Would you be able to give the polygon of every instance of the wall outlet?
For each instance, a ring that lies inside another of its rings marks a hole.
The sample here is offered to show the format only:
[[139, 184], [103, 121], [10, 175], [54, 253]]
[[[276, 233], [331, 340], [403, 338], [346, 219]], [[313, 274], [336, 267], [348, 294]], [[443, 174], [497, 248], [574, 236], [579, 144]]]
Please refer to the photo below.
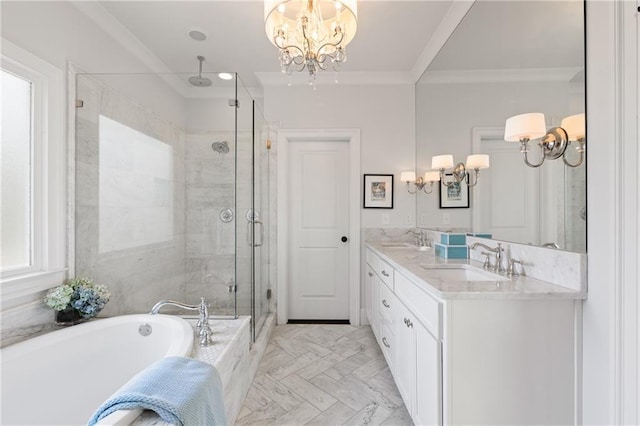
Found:
[[449, 225], [450, 223], [451, 218], [450, 217], [450, 213], [443, 213], [442, 216], [442, 221], [444, 225]]
[[388, 225], [390, 220], [389, 218], [389, 214], [387, 213], [385, 213], [381, 215], [381, 221], [382, 225]]
[[421, 213], [420, 219], [420, 223], [421, 225], [425, 225], [427, 221], [427, 215], [423, 213], [422, 215]]
[[407, 225], [411, 225], [413, 220], [412, 215], [408, 214], [407, 216], [406, 214], [405, 220], [405, 224]]

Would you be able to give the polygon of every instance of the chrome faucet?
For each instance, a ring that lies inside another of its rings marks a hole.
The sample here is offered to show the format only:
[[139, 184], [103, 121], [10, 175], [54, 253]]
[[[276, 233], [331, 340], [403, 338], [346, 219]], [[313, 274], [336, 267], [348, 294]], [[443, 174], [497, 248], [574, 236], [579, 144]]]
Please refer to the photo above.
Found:
[[212, 331], [209, 325], [209, 312], [208, 310], [209, 306], [207, 301], [203, 296], [199, 305], [192, 305], [186, 304], [172, 300], [162, 300], [155, 304], [150, 312], [151, 316], [159, 313], [160, 308], [166, 305], [174, 306], [189, 310], [197, 310], [199, 313], [198, 319], [196, 326], [200, 340], [200, 346], [205, 347], [213, 344], [212, 336]]
[[[505, 269], [503, 265], [503, 253], [504, 249], [501, 247], [501, 243], [497, 243], [497, 247], [492, 248], [482, 243], [476, 242], [470, 246], [471, 251], [479, 247], [481, 247], [485, 249], [490, 252], [495, 253], [496, 257], [496, 262], [493, 268], [495, 272], [505, 272]], [[485, 260], [485, 265], [488, 265], [486, 261]]]
[[[524, 266], [524, 262], [522, 261], [511, 258], [509, 262], [509, 267], [507, 271], [507, 276], [512, 277], [516, 277], [520, 275], [517, 271], [515, 267], [515, 264], [519, 264], [523, 268]], [[523, 269], [523, 274], [524, 274], [524, 270]]]
[[412, 234], [415, 238], [415, 245], [419, 247], [431, 247], [431, 242], [429, 236], [426, 231], [422, 230], [422, 229], [418, 232], [415, 231], [411, 229], [407, 231], [408, 234]]

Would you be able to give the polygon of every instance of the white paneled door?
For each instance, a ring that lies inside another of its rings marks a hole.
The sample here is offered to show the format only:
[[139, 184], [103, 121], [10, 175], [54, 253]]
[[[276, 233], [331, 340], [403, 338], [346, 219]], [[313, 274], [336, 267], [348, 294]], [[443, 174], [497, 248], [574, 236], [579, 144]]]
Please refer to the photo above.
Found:
[[301, 141], [289, 143], [288, 163], [289, 223], [289, 309], [288, 318], [298, 320], [349, 320], [349, 206], [349, 143], [345, 141]]
[[[474, 229], [480, 232], [490, 233], [497, 239], [525, 243], [540, 244], [539, 230], [540, 230], [539, 208], [536, 204], [539, 199], [539, 169], [532, 169], [524, 164], [518, 145], [499, 139], [482, 138], [480, 149], [477, 153], [489, 154], [491, 163], [490, 168], [481, 171], [478, 185], [473, 188], [475, 199], [475, 205], [473, 209], [473, 223]], [[534, 146], [533, 155], [538, 155], [537, 148]], [[494, 206], [509, 206], [501, 208], [494, 208]]]

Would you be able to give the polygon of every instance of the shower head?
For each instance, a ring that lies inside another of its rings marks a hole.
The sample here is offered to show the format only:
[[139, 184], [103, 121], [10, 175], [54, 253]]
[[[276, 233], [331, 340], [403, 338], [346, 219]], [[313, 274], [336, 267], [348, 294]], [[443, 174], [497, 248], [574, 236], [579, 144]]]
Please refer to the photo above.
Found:
[[199, 72], [198, 76], [193, 76], [188, 79], [189, 83], [194, 86], [199, 87], [207, 87], [212, 85], [212, 80], [206, 77], [202, 77], [202, 65], [205, 57], [201, 56], [197, 56], [199, 63]]
[[211, 146], [214, 151], [223, 154], [225, 154], [229, 152], [229, 147], [227, 141], [215, 141], [217, 142], [213, 142]]

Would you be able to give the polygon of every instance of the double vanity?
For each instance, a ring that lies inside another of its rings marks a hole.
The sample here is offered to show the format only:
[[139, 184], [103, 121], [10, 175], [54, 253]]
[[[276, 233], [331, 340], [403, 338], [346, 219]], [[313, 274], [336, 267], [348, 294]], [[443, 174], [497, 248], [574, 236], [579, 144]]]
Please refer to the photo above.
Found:
[[368, 244], [366, 251], [366, 311], [369, 321], [409, 412], [415, 424], [575, 424], [578, 420], [578, 397], [581, 300], [586, 297], [585, 292], [523, 275], [509, 275], [485, 269], [482, 262], [469, 259], [445, 259], [435, 256], [431, 248], [423, 251], [408, 243], [381, 242]]

